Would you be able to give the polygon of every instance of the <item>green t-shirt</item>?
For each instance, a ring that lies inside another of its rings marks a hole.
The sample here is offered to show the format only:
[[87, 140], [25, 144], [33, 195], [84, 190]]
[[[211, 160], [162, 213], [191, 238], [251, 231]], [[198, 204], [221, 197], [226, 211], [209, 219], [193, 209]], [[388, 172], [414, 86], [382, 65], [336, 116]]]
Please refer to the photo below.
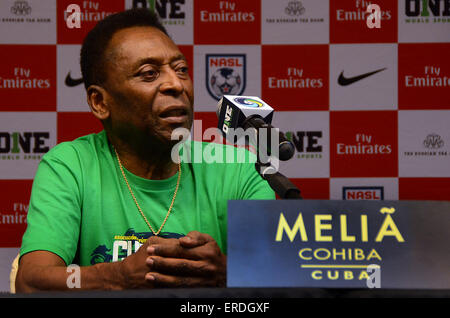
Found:
[[[113, 149], [109, 143], [104, 130], [98, 134], [87, 135], [70, 142], [61, 143], [50, 150], [43, 158], [37, 170], [33, 185], [27, 220], [28, 225], [22, 240], [20, 255], [37, 250], [47, 250], [58, 255], [68, 264], [75, 263], [83, 266], [121, 260], [136, 251], [152, 233], [136, 206], [122, 175]], [[194, 230], [211, 235], [217, 242], [222, 251], [226, 254], [227, 234], [227, 200], [262, 199], [275, 199], [275, 194], [266, 182], [257, 173], [249, 151], [212, 143], [188, 142], [182, 146], [185, 156], [190, 149], [190, 162], [182, 161], [180, 184], [173, 208], [159, 236], [170, 238], [179, 238]], [[177, 182], [178, 174], [164, 180], [150, 180], [139, 177], [124, 169], [127, 179], [142, 210], [155, 231], [159, 229], [168, 211]], [[248, 158], [247, 163], [223, 163], [213, 162], [221, 152], [228, 160], [231, 152], [236, 161]], [[209, 154], [203, 161], [202, 153]], [[204, 162], [196, 163], [199, 158]]]

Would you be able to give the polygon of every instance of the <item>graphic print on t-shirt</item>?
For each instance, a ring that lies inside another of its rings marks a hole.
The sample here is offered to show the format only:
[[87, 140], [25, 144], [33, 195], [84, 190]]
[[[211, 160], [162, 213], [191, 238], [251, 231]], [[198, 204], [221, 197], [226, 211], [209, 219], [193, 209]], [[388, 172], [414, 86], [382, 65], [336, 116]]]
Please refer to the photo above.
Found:
[[[133, 228], [129, 228], [123, 235], [115, 235], [111, 248], [108, 248], [106, 244], [103, 244], [96, 247], [91, 254], [90, 264], [94, 265], [98, 263], [119, 261], [136, 252], [145, 242], [149, 237], [154, 236], [153, 232], [136, 232]], [[162, 232], [158, 235], [163, 238], [174, 238], [178, 239], [186, 235], [182, 234], [168, 232]]]

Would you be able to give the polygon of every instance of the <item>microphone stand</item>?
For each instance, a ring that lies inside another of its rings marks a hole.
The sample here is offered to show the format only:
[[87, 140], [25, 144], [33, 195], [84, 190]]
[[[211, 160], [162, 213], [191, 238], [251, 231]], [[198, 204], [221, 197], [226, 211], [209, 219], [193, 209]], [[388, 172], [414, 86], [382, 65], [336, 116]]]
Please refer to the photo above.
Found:
[[283, 199], [302, 199], [300, 191], [287, 177], [280, 173], [274, 168], [270, 164], [262, 164], [259, 160], [259, 156], [254, 168], [258, 171], [262, 178], [266, 180], [274, 191]]
[[[255, 164], [256, 169], [262, 178], [266, 180], [274, 191], [283, 199], [302, 199], [300, 191], [287, 177], [280, 173], [271, 164], [269, 159], [269, 163], [261, 163], [259, 154], [259, 150], [265, 147], [260, 147], [259, 138], [259, 134], [255, 132], [254, 136], [257, 147], [257, 161]], [[245, 130], [252, 127], [256, 132], [261, 128], [268, 129], [269, 133], [273, 127], [266, 123], [264, 121], [259, 115], [252, 115], [244, 121], [243, 126]], [[288, 155], [279, 156], [283, 162], [289, 159], [293, 156], [293, 152]], [[269, 139], [271, 138], [269, 134]]]

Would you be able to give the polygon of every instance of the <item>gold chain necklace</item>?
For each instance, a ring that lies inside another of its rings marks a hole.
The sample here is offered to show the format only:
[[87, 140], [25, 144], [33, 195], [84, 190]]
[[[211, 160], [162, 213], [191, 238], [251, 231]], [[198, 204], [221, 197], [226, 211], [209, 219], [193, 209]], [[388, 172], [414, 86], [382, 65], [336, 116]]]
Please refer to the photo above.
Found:
[[132, 197], [141, 215], [154, 235], [157, 237], [164, 226], [171, 212], [176, 197], [180, 182], [181, 172], [181, 160], [178, 164], [178, 177], [175, 191], [174, 192], [171, 203], [165, 218], [161, 226], [157, 232], [155, 232], [139, 205], [133, 192], [126, 177], [122, 164], [116, 149], [114, 148], [115, 153], [118, 161], [118, 163], [124, 179]]

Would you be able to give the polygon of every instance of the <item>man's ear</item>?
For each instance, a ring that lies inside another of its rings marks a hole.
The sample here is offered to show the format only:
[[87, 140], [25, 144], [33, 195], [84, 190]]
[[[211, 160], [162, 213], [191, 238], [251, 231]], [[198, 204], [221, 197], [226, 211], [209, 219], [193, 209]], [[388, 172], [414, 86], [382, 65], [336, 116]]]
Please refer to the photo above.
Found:
[[103, 120], [107, 119], [110, 115], [110, 109], [106, 101], [108, 95], [106, 91], [103, 87], [96, 85], [91, 85], [87, 90], [87, 101], [90, 107], [92, 112], [99, 120]]

